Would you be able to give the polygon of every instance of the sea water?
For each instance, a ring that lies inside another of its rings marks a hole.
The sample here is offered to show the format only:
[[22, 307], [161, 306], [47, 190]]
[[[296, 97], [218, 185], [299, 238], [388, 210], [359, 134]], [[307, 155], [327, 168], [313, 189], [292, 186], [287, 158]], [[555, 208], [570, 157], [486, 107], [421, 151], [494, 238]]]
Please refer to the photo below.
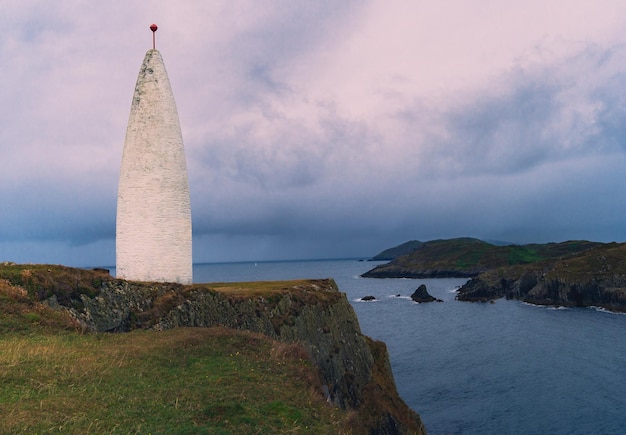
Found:
[[[359, 276], [379, 263], [350, 260], [201, 264], [194, 266], [194, 282], [215, 282], [295, 279], [304, 278], [333, 278], [351, 302], [357, 314], [363, 333], [387, 344], [398, 391], [407, 404], [421, 415], [429, 434], [617, 434], [626, 432], [626, 316], [591, 308], [581, 309], [536, 307], [517, 301], [498, 300], [493, 303], [472, 303], [455, 301], [455, 291], [466, 279], [367, 279]], [[444, 301], [421, 304], [414, 303], [409, 296], [421, 284], [426, 284], [429, 294]], [[360, 301], [363, 296], [374, 296], [376, 300], [369, 302]]]

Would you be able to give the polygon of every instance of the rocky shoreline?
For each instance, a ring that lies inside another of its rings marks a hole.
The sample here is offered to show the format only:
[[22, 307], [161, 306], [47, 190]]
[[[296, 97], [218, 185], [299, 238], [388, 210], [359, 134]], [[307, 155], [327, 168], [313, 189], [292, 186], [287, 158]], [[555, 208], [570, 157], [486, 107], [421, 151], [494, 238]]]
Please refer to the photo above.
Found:
[[483, 302], [501, 298], [519, 300], [538, 305], [577, 307], [598, 307], [617, 312], [626, 312], [626, 274], [623, 269], [625, 249], [621, 246], [612, 250], [591, 252], [584, 256], [540, 264], [533, 267], [514, 267], [486, 272], [469, 280], [457, 293], [457, 300], [475, 302]]
[[618, 312], [626, 312], [626, 243], [602, 243], [582, 241], [574, 241], [555, 244], [511, 246], [497, 247], [475, 239], [453, 239], [442, 241], [425, 242], [412, 253], [396, 258], [390, 262], [376, 267], [361, 276], [371, 278], [469, 278], [468, 282], [459, 289], [456, 299], [461, 301], [478, 302], [492, 301], [499, 298], [515, 299], [538, 305], [581, 307], [595, 306]]

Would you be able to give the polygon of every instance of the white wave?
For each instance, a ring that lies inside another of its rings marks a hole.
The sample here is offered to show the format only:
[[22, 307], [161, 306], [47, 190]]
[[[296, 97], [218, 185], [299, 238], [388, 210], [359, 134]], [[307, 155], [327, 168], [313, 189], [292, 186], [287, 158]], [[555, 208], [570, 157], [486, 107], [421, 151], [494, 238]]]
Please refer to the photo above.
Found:
[[563, 310], [568, 310], [574, 308], [583, 308], [591, 309], [598, 312], [610, 314], [622, 315], [626, 315], [626, 313], [612, 311], [603, 307], [596, 306], [578, 307], [556, 306], [534, 304], [527, 302], [522, 302], [522, 304], [534, 307], [547, 309], [548, 310], [558, 311]]
[[406, 299], [410, 300], [411, 299], [410, 296], [406, 296], [395, 294], [394, 294], [386, 296], [389, 298], [402, 299]]
[[361, 298], [357, 298], [352, 300], [354, 302], [361, 302], [368, 303], [375, 302], [379, 302], [379, 300], [377, 298], [372, 300], [364, 300]]
[[535, 304], [528, 302], [524, 301], [520, 302], [524, 305], [525, 305], [533, 307], [546, 309], [551, 310], [567, 310], [568, 308], [569, 307], [561, 306], [555, 306], [539, 304]]
[[588, 308], [595, 310], [595, 311], [609, 314], [622, 315], [626, 315], [626, 313], [620, 312], [612, 311], [603, 307], [595, 306], [589, 306]]

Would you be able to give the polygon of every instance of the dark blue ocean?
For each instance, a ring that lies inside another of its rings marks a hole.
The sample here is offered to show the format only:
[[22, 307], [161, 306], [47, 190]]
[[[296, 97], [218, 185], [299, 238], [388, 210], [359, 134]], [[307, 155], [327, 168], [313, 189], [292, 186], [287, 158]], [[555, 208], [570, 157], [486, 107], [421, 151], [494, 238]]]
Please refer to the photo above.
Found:
[[[626, 316], [593, 309], [570, 309], [537, 307], [514, 301], [498, 300], [493, 304], [454, 301], [454, 291], [465, 279], [365, 279], [358, 276], [379, 263], [350, 260], [204, 264], [194, 265], [194, 282], [209, 282], [276, 280], [307, 278], [333, 278], [352, 303], [364, 333], [387, 344], [399, 393], [408, 405], [420, 414], [430, 434], [618, 434], [626, 432]], [[430, 294], [445, 301], [441, 303], [415, 304], [407, 297], [422, 283], [426, 285]], [[376, 302], [361, 302], [360, 298], [369, 295], [376, 296]]]

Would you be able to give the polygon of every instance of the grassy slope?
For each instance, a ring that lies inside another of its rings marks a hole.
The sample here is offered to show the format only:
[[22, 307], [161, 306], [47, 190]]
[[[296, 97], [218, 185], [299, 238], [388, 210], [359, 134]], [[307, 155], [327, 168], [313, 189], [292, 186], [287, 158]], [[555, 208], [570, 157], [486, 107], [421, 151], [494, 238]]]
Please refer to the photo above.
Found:
[[221, 328], [181, 328], [162, 332], [138, 331], [126, 334], [79, 334], [70, 318], [33, 301], [27, 292], [2, 280], [0, 284], [0, 415], [3, 433], [40, 433], [44, 432], [95, 433], [282, 433], [290, 432], [339, 433], [346, 431], [351, 415], [328, 406], [318, 393], [317, 376], [301, 347], [274, 341], [262, 336]]
[[571, 241], [560, 243], [496, 246], [480, 240], [468, 238], [461, 238], [457, 239], [437, 240], [422, 243], [420, 247], [409, 254], [397, 258], [388, 264], [379, 266], [373, 270], [382, 271], [411, 271], [425, 273], [432, 271], [451, 271], [475, 275], [486, 270], [518, 264], [528, 264], [550, 258], [557, 258], [586, 250], [602, 244], [585, 241]]

